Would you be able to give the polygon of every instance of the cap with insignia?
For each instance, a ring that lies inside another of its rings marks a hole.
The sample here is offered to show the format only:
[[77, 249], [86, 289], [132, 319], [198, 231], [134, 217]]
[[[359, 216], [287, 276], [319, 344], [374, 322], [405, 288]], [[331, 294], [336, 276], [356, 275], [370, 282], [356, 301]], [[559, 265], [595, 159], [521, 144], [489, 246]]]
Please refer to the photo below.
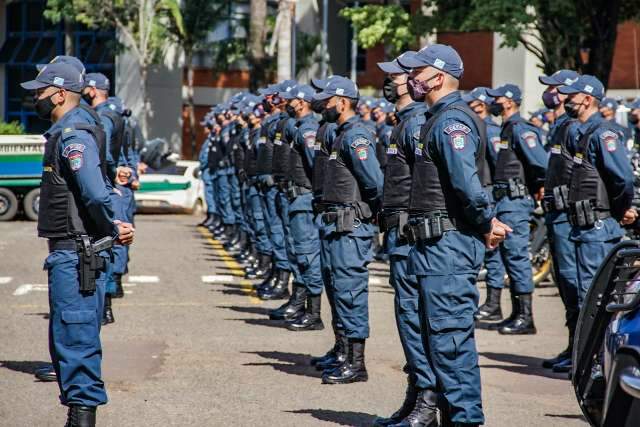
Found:
[[84, 86], [84, 81], [83, 76], [74, 66], [61, 62], [48, 64], [42, 68], [34, 80], [21, 83], [21, 87], [27, 90], [35, 90], [53, 86], [67, 90], [80, 93]]

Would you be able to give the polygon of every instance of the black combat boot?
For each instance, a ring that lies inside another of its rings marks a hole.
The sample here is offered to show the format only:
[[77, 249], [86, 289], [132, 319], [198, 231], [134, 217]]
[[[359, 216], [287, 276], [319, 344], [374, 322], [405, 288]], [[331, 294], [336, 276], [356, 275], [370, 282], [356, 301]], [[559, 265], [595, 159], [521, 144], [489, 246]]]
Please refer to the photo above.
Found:
[[247, 279], [253, 280], [254, 279], [269, 279], [272, 275], [272, 271], [271, 266], [272, 262], [271, 255], [265, 254], [258, 254], [258, 264], [257, 268], [246, 272], [245, 277]]
[[204, 220], [197, 225], [203, 227], [207, 227], [212, 224], [213, 219], [211, 214], [209, 213], [208, 212]]
[[401, 422], [391, 425], [394, 427], [439, 427], [438, 418], [438, 408], [437, 410], [438, 394], [430, 390], [420, 390], [417, 395], [415, 405], [410, 414], [404, 418]]
[[518, 307], [518, 313], [514, 321], [506, 325], [499, 329], [499, 334], [512, 335], [537, 334], [533, 318], [532, 309], [532, 294], [522, 294], [515, 297], [519, 300]]
[[72, 405], [74, 406], [69, 406], [67, 421], [64, 427], [95, 427], [96, 423], [96, 407], [80, 406]]
[[287, 329], [293, 331], [324, 330], [324, 325], [321, 318], [321, 295], [307, 295], [307, 306], [304, 315], [291, 322], [287, 325]]
[[114, 273], [113, 276], [116, 286], [116, 290], [112, 297], [115, 298], [123, 298], [125, 294], [123, 289], [122, 282], [122, 274], [116, 273]]
[[334, 353], [332, 357], [328, 357], [325, 359], [317, 362], [315, 365], [316, 370], [328, 372], [333, 370], [339, 367], [346, 361], [347, 355], [348, 340], [345, 336], [338, 335]]
[[389, 417], [387, 418], [376, 418], [374, 422], [374, 427], [385, 427], [396, 424], [400, 422], [411, 413], [415, 406], [418, 393], [418, 391], [415, 386], [415, 383], [411, 374], [407, 375], [407, 388], [405, 394], [405, 398], [400, 408]]
[[209, 226], [209, 231], [215, 236], [223, 232], [224, 230], [224, 225], [221, 220], [220, 220]]
[[211, 221], [209, 225], [206, 227], [209, 228], [211, 230], [218, 228], [221, 224], [221, 217], [218, 215], [214, 213], [212, 214], [211, 215]]
[[269, 316], [270, 320], [282, 320], [289, 321], [301, 316], [304, 314], [305, 302], [307, 296], [307, 292], [305, 287], [294, 282], [292, 286], [293, 290], [290, 299], [284, 304], [276, 309], [270, 311]]
[[495, 321], [502, 320], [502, 313], [500, 301], [501, 293], [502, 289], [487, 286], [487, 294], [485, 303], [479, 307], [475, 315], [475, 319], [478, 321]]
[[325, 372], [322, 377], [322, 384], [346, 384], [356, 382], [364, 382], [368, 381], [368, 375], [365, 364], [365, 339], [347, 338], [347, 356], [345, 361], [337, 368], [329, 372]]
[[110, 324], [115, 322], [115, 320], [112, 309], [112, 297], [110, 294], [106, 294], [105, 297], [103, 315], [102, 319], [101, 324], [104, 325]]
[[233, 230], [232, 234], [227, 242], [223, 246], [225, 250], [230, 251], [234, 251], [239, 249], [239, 245], [244, 243], [246, 240], [246, 234], [240, 230], [239, 225], [235, 224], [233, 226]]
[[48, 364], [37, 369], [34, 374], [37, 379], [43, 382], [53, 382], [57, 380], [57, 375], [54, 368], [52, 364]]
[[506, 318], [499, 322], [487, 325], [489, 330], [498, 330], [505, 326], [509, 325], [515, 320], [517, 316], [519, 311], [518, 307], [520, 300], [516, 296], [513, 291], [510, 292], [512, 307], [512, 311], [510, 315]]
[[319, 363], [324, 363], [328, 360], [335, 359], [337, 350], [339, 347], [340, 339], [339, 335], [335, 334], [335, 339], [334, 346], [323, 355], [319, 356], [312, 357], [310, 360], [310, 366], [314, 366]]
[[257, 290], [258, 293], [261, 293], [268, 289], [272, 288], [275, 284], [278, 278], [279, 271], [276, 267], [275, 269], [275, 265], [272, 260], [270, 263], [270, 267], [268, 276], [266, 276], [262, 282], [253, 285], [253, 288]]
[[289, 286], [290, 271], [284, 270], [277, 270], [276, 279], [272, 286], [265, 289], [264, 290], [258, 289], [258, 297], [263, 300], [271, 300], [284, 299], [290, 297], [288, 285]]

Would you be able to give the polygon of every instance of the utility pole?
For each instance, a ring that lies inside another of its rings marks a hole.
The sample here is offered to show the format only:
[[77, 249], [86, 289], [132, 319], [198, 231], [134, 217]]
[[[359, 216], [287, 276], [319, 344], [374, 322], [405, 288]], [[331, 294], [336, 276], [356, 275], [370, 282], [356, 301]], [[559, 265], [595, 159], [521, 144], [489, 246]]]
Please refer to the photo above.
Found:
[[[356, 34], [357, 30], [356, 26], [352, 23], [352, 28], [351, 51], [351, 68], [350, 77], [353, 82], [357, 84], [357, 55], [358, 47]], [[357, 0], [354, 4], [354, 7], [358, 8], [360, 3]]]
[[321, 67], [320, 72], [323, 79], [327, 77], [328, 71], [328, 63], [327, 65], [328, 57], [328, 16], [329, 0], [323, 0], [322, 13], [322, 20], [321, 43]]

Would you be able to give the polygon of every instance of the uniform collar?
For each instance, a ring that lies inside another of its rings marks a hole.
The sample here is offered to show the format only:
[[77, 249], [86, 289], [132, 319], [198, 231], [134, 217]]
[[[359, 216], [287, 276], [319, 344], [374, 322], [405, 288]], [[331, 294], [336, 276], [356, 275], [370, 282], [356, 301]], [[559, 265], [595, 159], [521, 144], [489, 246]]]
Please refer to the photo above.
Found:
[[593, 127], [604, 121], [604, 120], [603, 116], [598, 112], [596, 112], [590, 116], [587, 120], [586, 122], [580, 124], [579, 128], [579, 132], [583, 135], [585, 134]]
[[507, 119], [506, 118], [505, 123], [511, 122], [514, 121], [520, 121], [521, 119], [521, 117], [520, 112], [517, 112], [511, 116]]
[[443, 109], [453, 103], [461, 100], [461, 96], [459, 91], [455, 91], [438, 100], [434, 105], [429, 108], [428, 113], [431, 117], [436, 114]]
[[426, 111], [426, 107], [424, 103], [414, 102], [412, 102], [396, 113], [398, 117], [399, 120], [401, 120], [405, 117], [412, 114], [412, 112], [416, 111], [417, 110], [422, 110]]
[[492, 117], [490, 115], [486, 117], [482, 120], [488, 125], [492, 125], [496, 126], [497, 124], [497, 123], [493, 121]]
[[101, 111], [105, 109], [110, 109], [108, 101], [107, 102], [106, 100], [99, 104], [95, 107], [93, 108], [97, 111]]
[[343, 123], [339, 125], [337, 131], [340, 132], [360, 121], [360, 122], [365, 123], [358, 115], [359, 114], [354, 114], [353, 116]]
[[64, 114], [57, 122], [52, 124], [52, 125], [45, 133], [43, 137], [48, 138], [55, 133], [63, 128], [68, 124], [76, 117], [81, 113], [80, 108], [76, 107]]
[[296, 125], [299, 125], [305, 122], [312, 120], [314, 117], [313, 111], [297, 119], [297, 121]]

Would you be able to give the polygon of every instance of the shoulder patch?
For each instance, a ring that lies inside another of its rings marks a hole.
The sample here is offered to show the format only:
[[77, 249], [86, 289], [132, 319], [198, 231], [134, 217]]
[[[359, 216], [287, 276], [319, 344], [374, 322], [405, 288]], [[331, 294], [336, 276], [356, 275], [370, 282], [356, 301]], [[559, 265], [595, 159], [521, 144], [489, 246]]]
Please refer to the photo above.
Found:
[[356, 149], [357, 147], [364, 146], [365, 148], [371, 144], [371, 142], [367, 139], [363, 137], [359, 137], [355, 139], [350, 145], [352, 148]]
[[73, 143], [64, 148], [62, 155], [63, 157], [68, 158], [71, 152], [78, 152], [82, 153], [85, 149], [85, 145], [78, 143]]
[[466, 138], [467, 138], [466, 134], [460, 131], [456, 131], [450, 134], [450, 142], [455, 150], [462, 150], [465, 148], [466, 144]]
[[490, 138], [490, 142], [493, 148], [496, 153], [499, 152], [500, 149], [502, 144], [499, 136], [495, 136], [495, 137]]
[[355, 149], [357, 157], [360, 161], [364, 161], [368, 159], [368, 148], [365, 146], [359, 146]]
[[309, 148], [314, 148], [316, 139], [316, 136], [317, 132], [312, 130], [310, 130], [303, 133], [302, 132], [302, 137], [304, 141], [306, 146]]
[[73, 151], [68, 157], [69, 164], [72, 171], [76, 171], [80, 169], [82, 167], [83, 161], [83, 156], [82, 152], [77, 151]]
[[602, 133], [598, 136], [605, 146], [606, 150], [609, 152], [614, 152], [617, 148], [618, 134], [612, 131], [608, 130]]
[[453, 134], [454, 133], [460, 133], [467, 134], [471, 132], [471, 130], [469, 127], [462, 123], [455, 123], [445, 127], [444, 132], [449, 135]]
[[538, 138], [536, 133], [531, 131], [528, 131], [521, 134], [521, 137], [526, 144], [530, 148], [534, 148], [537, 146], [537, 142]]

